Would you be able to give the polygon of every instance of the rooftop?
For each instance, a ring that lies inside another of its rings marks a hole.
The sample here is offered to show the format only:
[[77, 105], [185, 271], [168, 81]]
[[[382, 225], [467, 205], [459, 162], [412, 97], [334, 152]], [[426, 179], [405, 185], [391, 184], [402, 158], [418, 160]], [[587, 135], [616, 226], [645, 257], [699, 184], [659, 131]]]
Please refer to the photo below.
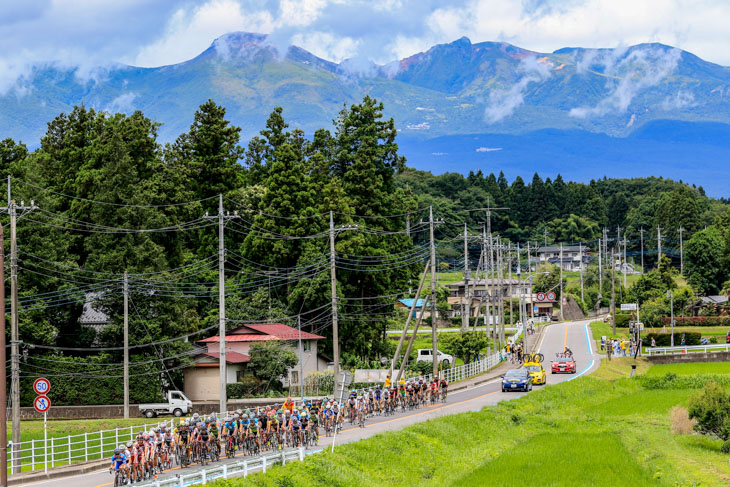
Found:
[[[270, 324], [247, 324], [239, 327], [226, 333], [226, 342], [251, 342], [256, 341], [285, 340], [297, 340], [299, 337], [299, 330], [290, 326], [278, 323], [272, 323]], [[314, 340], [322, 339], [325, 337], [302, 331], [301, 332], [301, 339]], [[219, 342], [221, 338], [217, 335], [199, 341], [202, 343]]]

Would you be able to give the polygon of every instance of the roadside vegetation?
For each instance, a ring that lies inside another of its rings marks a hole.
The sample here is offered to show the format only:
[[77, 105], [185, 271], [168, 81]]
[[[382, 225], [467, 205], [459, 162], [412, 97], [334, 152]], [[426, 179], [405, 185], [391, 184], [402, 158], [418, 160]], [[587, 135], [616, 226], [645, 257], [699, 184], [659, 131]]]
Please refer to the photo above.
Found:
[[[724, 441], [717, 436], [697, 434], [687, 412], [695, 396], [705, 393], [699, 383], [683, 383], [687, 387], [666, 389], [651, 383], [658, 377], [653, 375], [628, 378], [632, 359], [622, 358], [610, 362], [604, 361], [597, 374], [536, 391], [524, 397], [471, 413], [448, 416], [338, 447], [335, 453], [325, 452], [311, 456], [303, 462], [272, 468], [266, 475], [258, 474], [219, 483], [231, 487], [257, 486], [352, 485], [515, 485], [534, 483], [544, 486], [584, 485], [605, 486], [625, 485], [640, 486], [724, 486], [730, 484], [730, 466], [721, 450]], [[723, 370], [723, 364], [705, 368], [710, 375]], [[652, 370], [643, 359], [639, 372]]]

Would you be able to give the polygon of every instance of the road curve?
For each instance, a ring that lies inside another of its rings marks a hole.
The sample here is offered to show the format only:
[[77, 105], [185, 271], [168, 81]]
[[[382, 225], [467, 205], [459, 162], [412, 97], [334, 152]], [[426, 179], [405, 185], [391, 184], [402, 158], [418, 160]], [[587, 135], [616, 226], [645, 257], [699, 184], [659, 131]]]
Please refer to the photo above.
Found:
[[[365, 428], [351, 427], [346, 421], [345, 428], [337, 437], [337, 444], [347, 443], [438, 417], [472, 411], [476, 411], [504, 400], [520, 397], [526, 393], [511, 392], [501, 393], [501, 379], [497, 379], [472, 387], [450, 393], [447, 404], [438, 404], [386, 417], [376, 417], [368, 420]], [[600, 363], [600, 358], [592, 348], [592, 337], [588, 326], [589, 320], [572, 322], [552, 324], [547, 327], [538, 342], [531, 345], [534, 350], [544, 354], [545, 358], [544, 365], [548, 371], [547, 378], [547, 386], [574, 379], [595, 370]], [[63, 487], [87, 486], [94, 487], [108, 487], [112, 485], [112, 479], [108, 471], [104, 470], [79, 475], [24, 484], [28, 486]], [[564, 350], [566, 345], [573, 351], [577, 365], [577, 374], [553, 375], [549, 373], [550, 361], [555, 354]], [[332, 438], [322, 437], [319, 448], [331, 447]], [[162, 474], [161, 478], [177, 475], [181, 473], [178, 467]], [[191, 467], [181, 471], [190, 472], [199, 467]], [[238, 456], [235, 460], [241, 460], [243, 456]]]

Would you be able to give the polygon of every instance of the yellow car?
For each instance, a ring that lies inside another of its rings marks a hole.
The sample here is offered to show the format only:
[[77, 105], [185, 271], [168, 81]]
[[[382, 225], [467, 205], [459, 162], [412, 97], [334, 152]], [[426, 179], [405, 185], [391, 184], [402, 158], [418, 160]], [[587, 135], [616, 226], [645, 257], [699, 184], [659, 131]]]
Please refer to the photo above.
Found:
[[546, 384], [547, 377], [546, 372], [541, 363], [537, 362], [527, 362], [523, 365], [528, 371], [533, 384], [536, 385], [542, 385]]

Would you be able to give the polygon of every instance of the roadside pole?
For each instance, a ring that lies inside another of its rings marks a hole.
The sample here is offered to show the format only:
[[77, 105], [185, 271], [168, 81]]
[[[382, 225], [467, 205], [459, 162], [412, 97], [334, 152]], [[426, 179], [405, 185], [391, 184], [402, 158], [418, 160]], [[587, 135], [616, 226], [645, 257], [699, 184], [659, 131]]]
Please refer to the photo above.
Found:
[[437, 323], [436, 311], [437, 313], [436, 296], [436, 274], [435, 251], [434, 228], [433, 210], [430, 206], [429, 220], [430, 230], [430, 249], [431, 271], [431, 315], [432, 337], [432, 344], [433, 374], [435, 378], [438, 374], [438, 368], [439, 364], [438, 359], [438, 351], [437, 346], [438, 342]]
[[124, 412], [124, 419], [129, 419], [129, 338], [128, 305], [129, 292], [128, 289], [128, 274], [126, 269], [124, 273], [123, 290], [124, 297], [123, 330], [124, 356], [123, 360], [124, 364], [123, 380]]
[[[0, 445], [0, 487], [7, 487], [7, 472], [8, 468], [7, 461], [7, 389], [6, 367], [3, 367], [0, 379], [0, 411], [0, 437], [2, 441]], [[2, 333], [0, 333], [0, 363], [6, 364], [5, 327], [5, 306], [4, 251], [4, 236], [2, 226], [0, 226], [0, 284], [0, 322], [2, 325]]]
[[564, 318], [563, 303], [565, 298], [563, 292], [563, 245], [561, 241], [560, 248], [560, 305], [560, 320], [564, 322]]
[[[616, 333], [616, 319], [615, 286], [615, 260], [612, 252], [611, 265], [611, 279], [612, 287], [611, 304], [612, 326], [612, 332], [615, 337]], [[615, 253], [615, 246], [614, 251]]]
[[299, 372], [300, 394], [302, 402], [304, 404], [303, 380], [304, 382], [303, 369], [303, 350], [302, 346], [301, 323], [301, 316], [299, 315], [297, 316], [298, 330], [298, 342], [299, 364]]
[[674, 317], [673, 298], [673, 294], [671, 290], [667, 290], [667, 296], [670, 300], [671, 332], [670, 340], [671, 342], [670, 346], [674, 348]]

